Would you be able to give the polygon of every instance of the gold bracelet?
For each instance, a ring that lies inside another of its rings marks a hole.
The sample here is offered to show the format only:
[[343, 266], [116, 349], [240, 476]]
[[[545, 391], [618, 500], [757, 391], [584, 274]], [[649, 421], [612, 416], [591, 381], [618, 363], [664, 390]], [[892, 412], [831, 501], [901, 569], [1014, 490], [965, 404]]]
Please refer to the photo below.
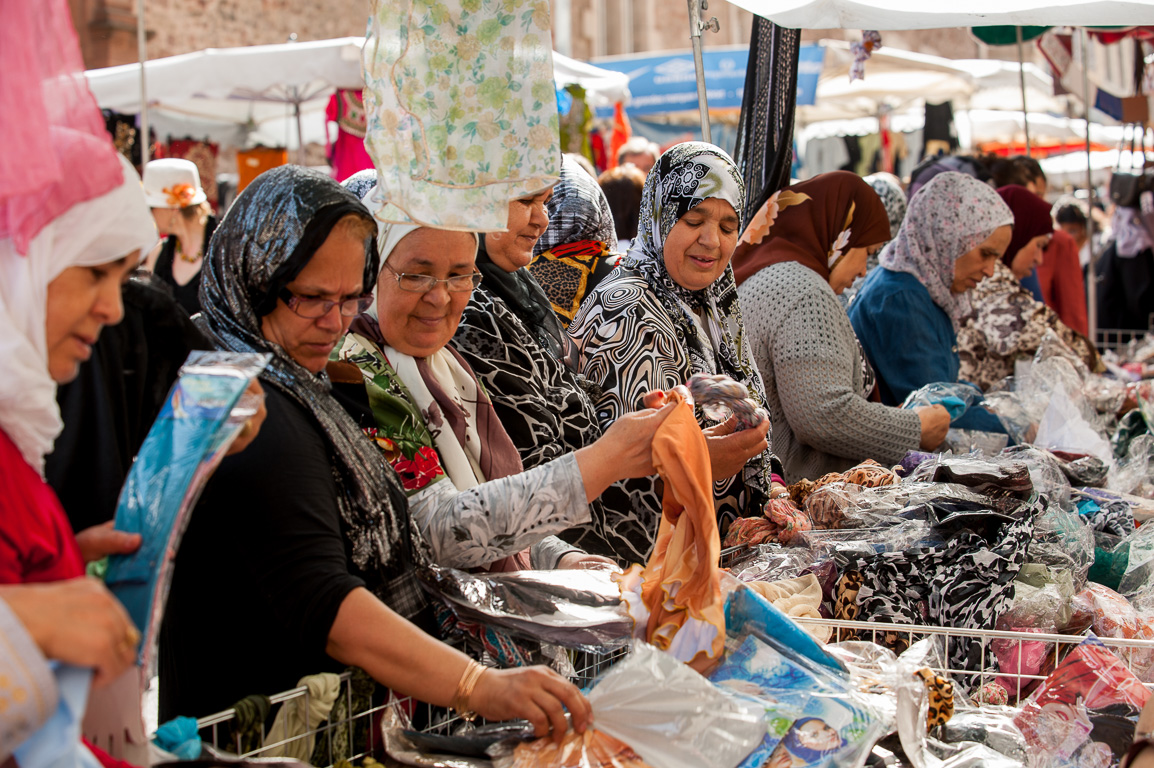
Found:
[[471, 721], [477, 716], [470, 706], [470, 700], [479, 679], [486, 670], [484, 666], [473, 660], [470, 660], [458, 683], [456, 693], [452, 700], [451, 707], [459, 713], [464, 720]]

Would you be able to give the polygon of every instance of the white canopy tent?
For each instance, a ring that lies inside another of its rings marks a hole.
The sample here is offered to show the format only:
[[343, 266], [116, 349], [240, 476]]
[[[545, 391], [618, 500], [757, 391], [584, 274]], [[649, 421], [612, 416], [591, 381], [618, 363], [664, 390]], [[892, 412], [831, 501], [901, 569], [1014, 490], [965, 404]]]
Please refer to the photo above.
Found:
[[945, 58], [884, 47], [872, 55], [866, 65], [866, 78], [850, 82], [848, 74], [854, 58], [847, 41], [821, 40], [826, 53], [816, 92], [815, 104], [797, 107], [797, 119], [799, 124], [877, 116], [882, 109], [898, 112], [922, 106], [928, 93], [936, 100], [963, 100], [969, 98], [976, 88], [973, 78], [955, 63]]
[[[324, 111], [335, 88], [363, 88], [361, 53], [365, 38], [350, 37], [328, 40], [233, 48], [211, 49], [149, 61], [145, 64], [150, 121], [159, 136], [168, 133], [209, 137], [218, 142], [240, 146], [259, 143], [297, 148], [300, 141], [322, 143], [325, 139]], [[554, 53], [554, 75], [559, 86], [578, 84], [585, 88], [594, 104], [629, 100], [628, 77]], [[100, 107], [125, 113], [141, 112], [140, 65], [133, 64], [87, 71], [86, 77]]]
[[1102, 26], [1129, 26], [1154, 24], [1154, 0], [972, 0], [962, 3], [929, 3], [924, 0], [729, 0], [734, 4], [784, 27], [804, 29], [863, 29], [906, 30], [1005, 25]]

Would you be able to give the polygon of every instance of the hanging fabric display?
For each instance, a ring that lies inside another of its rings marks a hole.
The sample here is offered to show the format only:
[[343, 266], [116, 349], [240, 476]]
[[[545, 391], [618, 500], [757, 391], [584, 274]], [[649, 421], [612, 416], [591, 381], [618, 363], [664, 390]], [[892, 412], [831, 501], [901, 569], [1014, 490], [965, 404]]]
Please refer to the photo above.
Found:
[[381, 221], [419, 224], [452, 230], [501, 231], [506, 227], [508, 201], [545, 190], [559, 179], [559, 126], [552, 62], [550, 4], [541, 0], [456, 0], [427, 4], [406, 0], [373, 0], [370, 28], [364, 48], [366, 147], [379, 172], [375, 203], [387, 203], [376, 215]]
[[[332, 144], [326, 146], [326, 155], [332, 167], [334, 179], [342, 182], [349, 177], [362, 170], [372, 169], [373, 165], [364, 145], [366, 130], [366, 116], [362, 90], [338, 89], [332, 96], [326, 109], [326, 120], [337, 125], [336, 137]], [[329, 134], [326, 130], [326, 143]]]

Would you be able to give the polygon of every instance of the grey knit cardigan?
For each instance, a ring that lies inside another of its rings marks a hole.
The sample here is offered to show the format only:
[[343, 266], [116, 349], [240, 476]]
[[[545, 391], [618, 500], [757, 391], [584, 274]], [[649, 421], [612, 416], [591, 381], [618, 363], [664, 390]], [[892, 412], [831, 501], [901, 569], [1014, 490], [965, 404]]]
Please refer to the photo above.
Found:
[[[898, 463], [908, 450], [920, 447], [920, 421], [916, 413], [868, 401], [865, 392], [862, 352], [844, 308], [824, 278], [797, 261], [769, 265], [744, 282], [738, 289], [745, 326], [764, 384], [773, 426], [773, 451], [782, 461], [789, 484], [804, 478], [816, 479], [826, 473], [843, 471], [871, 457], [884, 465]], [[900, 332], [895, 328], [894, 341], [900, 343]]]

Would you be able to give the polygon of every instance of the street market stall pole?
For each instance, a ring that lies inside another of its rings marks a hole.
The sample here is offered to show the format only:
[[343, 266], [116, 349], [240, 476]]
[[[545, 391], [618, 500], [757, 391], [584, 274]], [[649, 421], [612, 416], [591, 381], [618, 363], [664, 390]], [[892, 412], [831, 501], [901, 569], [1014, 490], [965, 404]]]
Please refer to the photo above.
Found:
[[1022, 101], [1023, 125], [1025, 141], [1025, 149], [1027, 158], [1031, 156], [1031, 146], [1029, 130], [1029, 122], [1026, 93], [1025, 70], [1022, 29], [1021, 25], [1015, 25], [1015, 29], [1019, 69], [1019, 78]]
[[141, 167], [147, 164], [150, 158], [149, 125], [147, 103], [147, 89], [145, 65], [147, 58], [145, 17], [145, 9], [144, 0], [137, 0], [137, 32], [138, 56], [140, 71], [141, 118], [140, 131], [142, 136], [137, 138], [141, 149]]
[[702, 22], [701, 11], [708, 9], [708, 0], [687, 0], [691, 31], [690, 38], [693, 52], [702, 136], [705, 142], [712, 143], [711, 131], [702, 50], [702, 32], [707, 29], [717, 32], [720, 26], [716, 17], [710, 18], [709, 22]]
[[1086, 282], [1087, 296], [1088, 331], [1091, 342], [1097, 342], [1098, 321], [1097, 312], [1097, 269], [1098, 255], [1093, 242], [1094, 226], [1093, 217], [1094, 189], [1090, 130], [1091, 107], [1087, 56], [1089, 39], [1084, 27], [1079, 29], [1081, 44], [1083, 99], [1084, 115], [1086, 126], [1086, 149], [1087, 167], [1086, 174], [1087, 202], [1086, 231], [1090, 252], [1088, 278]]

